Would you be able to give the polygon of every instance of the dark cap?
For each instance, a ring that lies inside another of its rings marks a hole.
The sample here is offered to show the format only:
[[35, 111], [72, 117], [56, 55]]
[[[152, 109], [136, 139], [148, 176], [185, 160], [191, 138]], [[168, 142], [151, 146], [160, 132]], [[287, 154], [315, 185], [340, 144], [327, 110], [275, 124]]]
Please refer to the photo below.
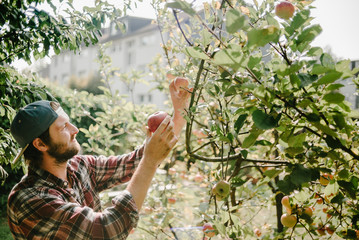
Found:
[[16, 163], [28, 146], [34, 139], [38, 137], [49, 128], [52, 123], [57, 119], [59, 115], [66, 115], [60, 106], [59, 103], [51, 101], [41, 100], [30, 104], [19, 110], [12, 122], [10, 130], [12, 135], [22, 148], [22, 150], [18, 153], [13, 162]]

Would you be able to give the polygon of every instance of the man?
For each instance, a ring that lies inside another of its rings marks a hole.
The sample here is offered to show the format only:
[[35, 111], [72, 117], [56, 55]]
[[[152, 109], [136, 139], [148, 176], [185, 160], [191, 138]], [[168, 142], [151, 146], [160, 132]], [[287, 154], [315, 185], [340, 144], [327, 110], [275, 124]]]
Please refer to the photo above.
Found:
[[[17, 113], [11, 125], [11, 133], [23, 149], [18, 155], [16, 161], [23, 153], [28, 166], [28, 174], [14, 187], [9, 196], [8, 203], [8, 220], [11, 231], [15, 239], [125, 239], [138, 220], [138, 213], [141, 208], [152, 179], [159, 164], [164, 160], [176, 143], [181, 130], [186, 122], [182, 116], [190, 95], [189, 91], [175, 88], [174, 81], [170, 83], [170, 93], [174, 110], [172, 119], [168, 116], [153, 134], [147, 128], [147, 136], [144, 146], [126, 155], [106, 157], [100, 156], [85, 156], [77, 155], [80, 149], [76, 136], [79, 130], [71, 124], [67, 115], [56, 102], [40, 101], [28, 105]], [[126, 190], [122, 192], [112, 200], [112, 206], [101, 211], [99, 192], [129, 180]]]

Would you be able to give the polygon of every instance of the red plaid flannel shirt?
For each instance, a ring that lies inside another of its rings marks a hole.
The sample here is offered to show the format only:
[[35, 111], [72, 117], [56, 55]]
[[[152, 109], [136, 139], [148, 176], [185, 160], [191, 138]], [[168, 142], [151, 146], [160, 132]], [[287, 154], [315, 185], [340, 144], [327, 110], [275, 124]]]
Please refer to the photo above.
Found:
[[68, 180], [72, 183], [72, 188], [64, 181], [41, 169], [29, 169], [28, 173], [12, 190], [8, 199], [8, 220], [11, 231], [15, 239], [56, 239], [60, 240], [69, 239], [126, 239], [130, 231], [138, 223], [138, 212], [134, 201], [129, 191], [124, 191], [112, 200], [112, 206], [107, 208], [102, 211], [99, 193], [116, 185], [130, 180], [143, 154], [143, 147], [129, 154], [109, 157], [98, 156], [76, 156], [68, 162], [67, 168]]

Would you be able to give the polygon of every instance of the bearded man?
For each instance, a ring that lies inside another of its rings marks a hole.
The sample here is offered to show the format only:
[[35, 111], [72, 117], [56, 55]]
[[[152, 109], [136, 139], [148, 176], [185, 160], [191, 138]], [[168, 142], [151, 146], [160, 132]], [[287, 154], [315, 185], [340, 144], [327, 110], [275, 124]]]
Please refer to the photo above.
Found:
[[[174, 110], [172, 118], [168, 115], [153, 134], [147, 128], [147, 135], [144, 145], [132, 152], [124, 155], [107, 157], [101, 156], [78, 155], [80, 146], [76, 139], [78, 128], [71, 123], [68, 116], [57, 102], [45, 101], [37, 101], [26, 106], [17, 113], [11, 125], [11, 133], [22, 149], [14, 161], [18, 161], [23, 154], [28, 167], [28, 172], [12, 190], [8, 199], [8, 221], [12, 234], [15, 239], [106, 239], [126, 239], [132, 228], [136, 226], [139, 217], [138, 213], [141, 208], [153, 177], [158, 166], [164, 160], [176, 143], [181, 130], [186, 122], [182, 115], [191, 92], [176, 88], [173, 81], [170, 85], [170, 92]], [[104, 190], [128, 181], [127, 188], [112, 200], [112, 206], [102, 210], [99, 193]]]

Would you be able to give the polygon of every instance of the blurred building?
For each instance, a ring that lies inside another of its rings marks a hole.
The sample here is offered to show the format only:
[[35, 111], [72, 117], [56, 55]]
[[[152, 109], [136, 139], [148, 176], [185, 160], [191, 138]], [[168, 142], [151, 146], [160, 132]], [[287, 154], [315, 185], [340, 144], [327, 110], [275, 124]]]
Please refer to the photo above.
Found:
[[[143, 79], [149, 82], [151, 79], [150, 73], [147, 69], [147, 64], [151, 63], [157, 54], [162, 54], [161, 42], [162, 43], [160, 32], [157, 25], [151, 24], [152, 19], [129, 16], [126, 16], [120, 19], [126, 31], [121, 31], [113, 24], [108, 28], [103, 30], [103, 35], [100, 39], [100, 43], [112, 42], [105, 53], [112, 58], [112, 67], [119, 69], [120, 73], [130, 72], [135, 69], [144, 72]], [[100, 66], [98, 61], [99, 45], [91, 45], [82, 49], [80, 53], [74, 53], [69, 51], [53, 56], [46, 72], [41, 75], [58, 84], [68, 86], [71, 78], [83, 79], [98, 76]], [[122, 95], [127, 96], [128, 100], [132, 101], [136, 104], [150, 103], [162, 107], [164, 102], [168, 97], [163, 93], [157, 90], [149, 91], [155, 87], [154, 83], [150, 84], [138, 83], [132, 89], [120, 79], [116, 76], [112, 78], [111, 91], [115, 93], [116, 89]]]
[[[344, 85], [345, 86], [341, 88], [340, 91], [344, 96], [345, 94], [345, 100], [351, 103], [351, 108], [354, 109], [358, 109], [359, 107], [359, 101], [358, 90], [356, 86], [353, 82], [351, 78], [349, 78], [341, 81], [340, 83]], [[356, 61], [351, 61], [351, 69], [358, 68], [359, 66], [359, 60], [354, 60]]]

